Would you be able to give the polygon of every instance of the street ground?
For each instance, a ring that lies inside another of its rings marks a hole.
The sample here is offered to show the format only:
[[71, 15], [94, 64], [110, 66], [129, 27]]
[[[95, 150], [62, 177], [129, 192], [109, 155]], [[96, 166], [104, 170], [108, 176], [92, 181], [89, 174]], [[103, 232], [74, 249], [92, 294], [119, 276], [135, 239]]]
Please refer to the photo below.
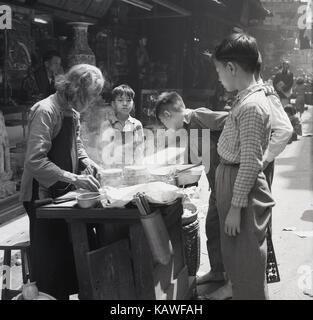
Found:
[[[273, 210], [273, 241], [281, 279], [280, 283], [269, 284], [270, 300], [313, 300], [313, 294], [313, 221], [313, 136], [313, 106], [309, 106], [309, 110], [303, 114], [303, 136], [297, 141], [290, 144], [278, 158], [275, 165], [275, 175], [272, 190], [276, 205]], [[207, 210], [207, 203], [209, 195], [207, 182], [204, 175], [200, 182], [200, 189], [199, 212], [201, 240], [201, 257], [199, 274], [210, 270], [206, 246], [205, 231], [205, 217]], [[28, 228], [28, 217], [24, 215], [0, 227], [0, 241], [6, 239], [9, 235]], [[12, 290], [20, 288], [22, 283], [21, 266], [14, 266], [16, 252], [13, 251], [11, 285]], [[221, 284], [205, 284], [197, 287], [200, 295], [214, 291]], [[311, 232], [300, 237], [294, 233], [298, 231], [307, 231]], [[284, 228], [296, 231], [283, 231]], [[312, 296], [303, 293], [307, 290]], [[0, 269], [2, 258], [2, 252], [0, 258]]]

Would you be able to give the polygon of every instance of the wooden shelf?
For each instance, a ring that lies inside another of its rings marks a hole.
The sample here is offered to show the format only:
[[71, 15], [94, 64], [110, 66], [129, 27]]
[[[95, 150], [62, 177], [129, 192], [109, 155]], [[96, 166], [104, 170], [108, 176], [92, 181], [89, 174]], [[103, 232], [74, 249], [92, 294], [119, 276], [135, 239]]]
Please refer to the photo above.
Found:
[[23, 128], [23, 138], [27, 137], [26, 136], [26, 129], [28, 121], [28, 117], [27, 115], [29, 111], [30, 107], [30, 105], [13, 105], [9, 106], [5, 105], [0, 105], [0, 110], [3, 114], [4, 115], [17, 114], [17, 113], [21, 114], [21, 119], [15, 120], [11, 120], [7, 119], [5, 122], [6, 126], [9, 127], [16, 126], [20, 126], [20, 124]]
[[15, 105], [9, 106], [0, 105], [0, 111], [2, 111], [3, 115], [18, 113], [27, 113], [29, 110], [30, 106], [28, 105], [21, 105], [13, 106]]
[[25, 210], [23, 206], [19, 201], [19, 193], [17, 193], [2, 200], [0, 200], [0, 224], [6, 223], [7, 222], [12, 219], [25, 213]]
[[5, 120], [5, 123], [6, 127], [22, 126], [26, 126], [27, 124], [27, 120], [23, 120], [13, 119], [11, 120]]

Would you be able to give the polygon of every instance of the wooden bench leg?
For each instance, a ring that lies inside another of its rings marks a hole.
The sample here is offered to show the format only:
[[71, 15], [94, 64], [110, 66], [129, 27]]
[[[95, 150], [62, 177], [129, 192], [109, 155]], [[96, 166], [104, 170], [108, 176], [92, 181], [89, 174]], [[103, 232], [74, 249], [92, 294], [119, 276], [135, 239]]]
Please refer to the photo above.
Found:
[[4, 250], [3, 270], [2, 273], [2, 287], [1, 299], [3, 300], [7, 300], [11, 299], [9, 297], [10, 276], [11, 260], [11, 250]]
[[29, 261], [27, 251], [27, 249], [21, 249], [21, 256], [22, 264], [22, 268], [23, 284], [26, 284], [29, 278], [30, 278], [29, 265]]
[[33, 280], [34, 282], [33, 277], [31, 265], [30, 254], [30, 248], [29, 246], [26, 250], [26, 255], [27, 263], [28, 273], [29, 279], [32, 283]]

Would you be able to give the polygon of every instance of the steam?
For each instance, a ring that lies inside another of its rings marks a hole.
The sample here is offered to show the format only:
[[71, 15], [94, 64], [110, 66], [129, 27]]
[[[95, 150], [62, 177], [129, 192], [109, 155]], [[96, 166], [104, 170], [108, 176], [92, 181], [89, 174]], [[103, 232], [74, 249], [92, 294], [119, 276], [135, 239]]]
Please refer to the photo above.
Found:
[[[197, 129], [193, 129], [188, 132], [183, 129], [175, 132], [175, 131], [160, 129], [154, 130], [144, 129], [144, 144], [135, 147], [133, 132], [122, 132], [113, 128], [111, 124], [116, 119], [113, 111], [111, 107], [97, 106], [90, 109], [83, 117], [81, 127], [81, 137], [89, 157], [104, 169], [111, 168], [122, 168], [126, 165], [143, 165], [147, 167], [152, 167], [168, 165], [186, 164], [190, 158], [192, 163], [199, 163], [202, 155], [205, 160], [206, 171], [208, 171], [210, 155], [210, 134], [209, 130], [202, 130], [202, 154], [198, 154], [199, 133]], [[188, 142], [190, 147], [188, 149]]]

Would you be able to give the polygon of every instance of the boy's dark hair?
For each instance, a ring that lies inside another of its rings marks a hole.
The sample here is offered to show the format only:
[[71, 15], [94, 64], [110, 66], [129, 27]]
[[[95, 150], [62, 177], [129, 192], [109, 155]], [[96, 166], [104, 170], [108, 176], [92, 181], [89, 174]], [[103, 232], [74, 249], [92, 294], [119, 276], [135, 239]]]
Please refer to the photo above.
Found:
[[111, 94], [113, 102], [117, 97], [119, 97], [124, 95], [127, 97], [131, 99], [134, 99], [135, 95], [135, 93], [133, 89], [129, 86], [127, 84], [123, 84], [116, 87], [112, 90], [112, 94]]
[[287, 104], [284, 108], [285, 112], [289, 115], [291, 116], [296, 115], [297, 111], [295, 107], [293, 105], [289, 104]]
[[244, 71], [251, 73], [256, 73], [258, 66], [259, 52], [256, 40], [255, 38], [244, 33], [233, 33], [222, 41], [215, 49], [213, 56], [214, 59], [222, 63], [233, 62], [237, 63]]
[[43, 62], [45, 62], [50, 61], [53, 57], [57, 57], [61, 58], [61, 56], [59, 52], [55, 50], [50, 50], [46, 52], [45, 53], [43, 56]]
[[156, 107], [155, 111], [156, 117], [159, 122], [161, 122], [160, 117], [160, 116], [164, 114], [165, 111], [178, 111], [181, 107], [185, 108], [185, 105], [182, 98], [177, 92], [173, 91], [171, 92], [165, 92], [159, 95], [156, 101]]

